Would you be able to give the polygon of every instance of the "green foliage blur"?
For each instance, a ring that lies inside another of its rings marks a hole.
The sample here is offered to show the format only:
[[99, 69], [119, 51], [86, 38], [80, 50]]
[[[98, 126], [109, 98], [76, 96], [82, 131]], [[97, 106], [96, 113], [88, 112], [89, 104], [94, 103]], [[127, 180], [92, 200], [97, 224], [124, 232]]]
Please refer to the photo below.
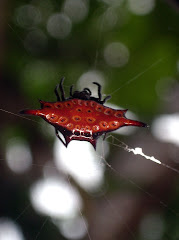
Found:
[[[39, 107], [38, 99], [49, 101], [55, 101], [54, 87], [60, 82], [61, 76], [65, 76], [65, 88], [67, 97], [70, 87], [73, 83], [76, 90], [80, 88], [79, 79], [86, 73], [91, 72], [99, 74], [104, 79], [102, 92], [113, 97], [108, 101], [124, 109], [128, 109], [137, 114], [139, 119], [150, 124], [158, 114], [170, 112], [164, 99], [166, 94], [178, 84], [179, 68], [179, 7], [162, 0], [150, 1], [155, 3], [148, 12], [135, 12], [129, 4], [132, 0], [81, 0], [82, 4], [79, 12], [72, 8], [68, 9], [66, 5], [68, 1], [46, 0], [34, 0], [28, 1], [17, 0], [5, 2], [1, 8], [4, 13], [1, 18], [2, 22], [0, 25], [2, 37], [0, 49], [1, 61], [0, 108], [16, 114], [22, 109]], [[55, 134], [52, 136], [45, 133], [41, 128], [39, 123], [33, 122], [1, 111], [1, 122], [0, 151], [5, 160], [5, 153], [6, 145], [9, 139], [17, 136], [26, 139], [34, 150], [33, 156], [35, 160], [40, 156], [52, 158], [52, 151]], [[25, 208], [28, 201], [28, 191], [32, 183], [41, 177], [42, 173], [40, 169], [34, 166], [37, 162], [41, 167], [44, 163], [36, 161], [31, 172], [17, 177], [15, 173], [10, 172], [4, 162], [3, 164], [0, 184], [4, 196], [2, 200], [2, 216], [7, 216], [14, 219]], [[22, 227], [27, 240], [34, 239], [42, 240], [49, 239], [65, 239], [49, 220], [43, 231], [40, 230], [44, 222], [44, 217], [39, 215], [30, 207], [28, 214], [24, 214], [19, 222]], [[176, 218], [172, 217], [169, 210], [164, 211], [166, 239], [179, 239], [178, 220], [178, 215], [176, 212]], [[105, 49], [112, 43], [121, 43], [127, 48], [126, 61], [123, 65], [119, 62], [126, 59], [109, 52], [105, 58]], [[106, 178], [109, 183], [109, 192], [120, 188], [125, 189], [124, 183], [120, 184], [114, 177], [107, 174]], [[177, 212], [179, 199], [177, 187], [173, 186], [174, 195], [168, 202]], [[58, 21], [53, 26], [49, 19], [56, 14], [62, 14], [63, 25], [58, 25]], [[110, 155], [110, 161], [115, 153], [113, 148]], [[140, 236], [134, 239], [143, 240]], [[40, 236], [35, 235], [40, 231]], [[90, 212], [90, 208], [84, 211]], [[132, 238], [123, 238], [127, 240]], [[57, 32], [53, 29], [57, 28]]]
[[[146, 115], [146, 119], [152, 119], [154, 114], [159, 111], [160, 100], [156, 92], [156, 85], [159, 80], [166, 78], [175, 78], [177, 73], [178, 41], [178, 13], [168, 5], [162, 1], [156, 1], [156, 6], [149, 14], [143, 15], [138, 15], [131, 12], [126, 1], [121, 4], [111, 5], [101, 1], [95, 1], [88, 3], [89, 11], [84, 19], [77, 23], [72, 22], [71, 31], [68, 36], [63, 39], [56, 39], [49, 34], [46, 27], [47, 21], [49, 17], [53, 12], [57, 13], [63, 10], [63, 0], [58, 5], [57, 1], [50, 0], [44, 4], [44, 1], [32, 1], [32, 5], [38, 8], [41, 13], [41, 20], [33, 26], [22, 27], [18, 24], [17, 15], [18, 9], [24, 4], [28, 4], [23, 1], [14, 1], [11, 7], [9, 17], [7, 20], [7, 32], [8, 36], [6, 58], [6, 68], [13, 76], [14, 81], [17, 81], [29, 102], [33, 101], [38, 98], [53, 100], [53, 88], [62, 76], [66, 76], [66, 85], [68, 86], [75, 83], [82, 74], [90, 70], [96, 70], [101, 71], [107, 82], [106, 87], [103, 91], [107, 94], [110, 94], [117, 89], [120, 89], [112, 95], [112, 102], [125, 108], [129, 108], [141, 115]], [[130, 55], [128, 63], [121, 67], [111, 67], [105, 62], [103, 54], [105, 46], [111, 42], [121, 42], [126, 45], [129, 50]], [[41, 42], [45, 45], [40, 47], [40, 41], [37, 37], [32, 38], [28, 47], [24, 46], [24, 42], [28, 34], [37, 30], [42, 32], [45, 40]], [[118, 18], [114, 24], [108, 22], [111, 20], [106, 17], [109, 10]]]

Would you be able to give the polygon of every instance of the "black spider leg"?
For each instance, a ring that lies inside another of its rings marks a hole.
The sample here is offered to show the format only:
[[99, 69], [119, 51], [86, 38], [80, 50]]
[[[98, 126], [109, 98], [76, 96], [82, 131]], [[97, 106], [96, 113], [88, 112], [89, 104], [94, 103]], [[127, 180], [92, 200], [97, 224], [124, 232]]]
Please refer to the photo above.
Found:
[[63, 144], [66, 148], [67, 146], [67, 144], [63, 141], [59, 135], [58, 131], [55, 127], [55, 131], [56, 135]]
[[59, 86], [61, 93], [61, 97], [62, 101], [66, 100], [65, 95], [64, 89], [63, 88], [63, 84], [65, 77], [62, 77], [60, 82]]
[[101, 85], [99, 83], [95, 82], [92, 83], [95, 84], [98, 86], [98, 100], [101, 101], [102, 94], [101, 93]]
[[57, 101], [61, 101], [60, 97], [58, 92], [59, 84], [57, 84], [54, 90], [56, 97], [57, 97]]
[[107, 132], [104, 133], [103, 142], [106, 138]]
[[107, 100], [111, 98], [111, 96], [107, 96], [102, 100], [101, 101], [102, 96], [101, 91], [101, 85], [99, 83], [95, 82], [92, 83], [95, 84], [98, 86], [98, 96], [99, 98], [98, 99], [101, 104], [104, 104]]
[[111, 98], [111, 96], [107, 96], [100, 102], [103, 104], [109, 99]]
[[87, 91], [90, 95], [92, 94], [91, 90], [88, 88], [84, 88], [83, 91]]
[[70, 86], [70, 96], [73, 97], [73, 89], [74, 85]]

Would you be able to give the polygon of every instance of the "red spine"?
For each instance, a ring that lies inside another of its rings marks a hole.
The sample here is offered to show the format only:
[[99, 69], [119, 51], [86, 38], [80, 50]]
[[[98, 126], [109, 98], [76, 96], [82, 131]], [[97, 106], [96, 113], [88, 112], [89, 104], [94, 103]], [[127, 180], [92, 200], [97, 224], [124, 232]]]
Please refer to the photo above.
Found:
[[33, 115], [38, 115], [38, 110], [34, 110], [26, 109], [27, 110], [23, 110], [18, 113], [22, 114]]
[[127, 126], [131, 126], [144, 127], [150, 127], [148, 125], [142, 122], [137, 121], [128, 119], [125, 120], [125, 125]]

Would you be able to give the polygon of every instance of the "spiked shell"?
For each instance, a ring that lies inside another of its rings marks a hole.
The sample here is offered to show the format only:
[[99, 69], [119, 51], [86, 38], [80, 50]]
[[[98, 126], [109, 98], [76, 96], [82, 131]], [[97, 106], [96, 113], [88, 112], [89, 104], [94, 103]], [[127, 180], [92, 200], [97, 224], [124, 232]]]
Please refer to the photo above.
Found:
[[[94, 97], [90, 97], [90, 98], [86, 100], [75, 98], [70, 98], [66, 100], [54, 102], [50, 102], [40, 101], [41, 109], [33, 110], [24, 110], [20, 112], [23, 114], [35, 115], [41, 117], [50, 124], [54, 126], [56, 131], [57, 136], [63, 143], [67, 148], [67, 146], [71, 140], [89, 141], [96, 149], [96, 142], [99, 136], [105, 133], [113, 131], [123, 126], [131, 126], [146, 127], [147, 125], [141, 122], [128, 119], [124, 116], [127, 110], [117, 110], [104, 106], [98, 98], [96, 101]], [[62, 133], [65, 139], [65, 143], [58, 134], [58, 130]]]

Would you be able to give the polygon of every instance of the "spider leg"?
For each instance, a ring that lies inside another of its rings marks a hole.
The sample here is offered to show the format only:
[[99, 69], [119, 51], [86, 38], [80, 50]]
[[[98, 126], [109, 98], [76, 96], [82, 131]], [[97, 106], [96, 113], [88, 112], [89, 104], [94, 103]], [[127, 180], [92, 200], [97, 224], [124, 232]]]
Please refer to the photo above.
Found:
[[101, 91], [101, 85], [99, 83], [95, 82], [92, 83], [95, 84], [98, 86], [98, 97], [99, 99], [97, 100], [101, 101], [101, 96], [102, 98]]
[[89, 92], [90, 96], [92, 94], [91, 90], [88, 88], [84, 88], [83, 91], [85, 91]]
[[70, 96], [73, 97], [73, 89], [74, 85], [70, 86]]
[[67, 144], [63, 141], [59, 135], [58, 131], [55, 127], [55, 131], [56, 135], [63, 144], [66, 148], [67, 146]]
[[59, 85], [60, 84], [57, 84], [54, 90], [55, 94], [57, 98], [57, 101], [61, 101], [60, 98], [58, 91]]
[[106, 138], [107, 132], [104, 133], [103, 142]]
[[65, 77], [62, 77], [60, 82], [59, 87], [60, 88], [62, 101], [66, 100], [65, 97], [65, 93], [63, 88], [63, 84]]
[[107, 96], [100, 102], [103, 104], [109, 99], [111, 98], [111, 96]]

